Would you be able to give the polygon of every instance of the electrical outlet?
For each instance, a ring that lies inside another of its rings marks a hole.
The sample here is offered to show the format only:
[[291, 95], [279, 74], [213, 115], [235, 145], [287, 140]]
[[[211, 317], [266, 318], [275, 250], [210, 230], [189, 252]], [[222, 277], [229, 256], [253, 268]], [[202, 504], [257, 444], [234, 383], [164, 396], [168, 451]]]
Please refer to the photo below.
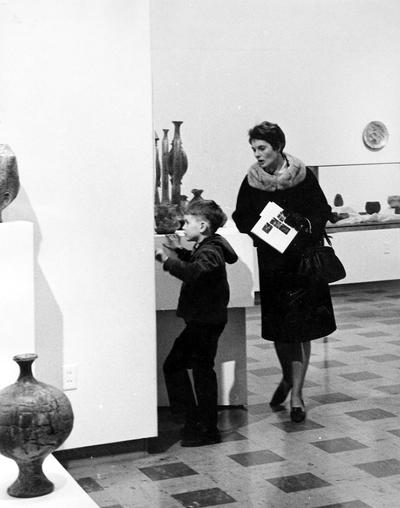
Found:
[[77, 389], [77, 380], [78, 368], [77, 364], [71, 364], [67, 365], [64, 365], [63, 370], [63, 389], [66, 390], [72, 390]]
[[386, 254], [390, 254], [390, 246], [389, 242], [385, 241], [384, 243], [383, 241], [383, 253]]

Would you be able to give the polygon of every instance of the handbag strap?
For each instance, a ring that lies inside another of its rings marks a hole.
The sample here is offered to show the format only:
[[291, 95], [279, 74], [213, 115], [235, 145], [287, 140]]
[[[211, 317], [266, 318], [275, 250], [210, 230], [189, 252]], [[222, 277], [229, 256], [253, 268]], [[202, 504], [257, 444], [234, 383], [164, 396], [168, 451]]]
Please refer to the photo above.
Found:
[[330, 238], [331, 238], [327, 233], [325, 229], [323, 235], [323, 236], [326, 240], [330, 247], [332, 247], [332, 244]]

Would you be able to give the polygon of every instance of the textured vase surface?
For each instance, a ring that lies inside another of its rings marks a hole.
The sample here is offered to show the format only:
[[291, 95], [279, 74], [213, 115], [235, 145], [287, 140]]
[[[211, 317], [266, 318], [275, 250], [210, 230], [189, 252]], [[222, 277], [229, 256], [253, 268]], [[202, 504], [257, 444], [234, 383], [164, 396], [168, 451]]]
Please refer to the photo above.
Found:
[[180, 129], [182, 121], [173, 121], [174, 127], [175, 127], [171, 150], [168, 155], [168, 164], [172, 185], [171, 202], [180, 206], [180, 192], [183, 175], [186, 173], [188, 166], [187, 156], [182, 146], [182, 143]]
[[68, 398], [62, 391], [55, 387], [36, 380], [32, 373], [32, 364], [37, 357], [36, 354], [15, 355], [14, 359], [20, 367], [20, 374], [16, 382], [0, 391], [0, 452], [17, 463], [19, 470], [18, 479], [6, 490], [10, 496], [25, 498], [39, 496], [50, 493], [54, 488], [54, 484], [43, 474], [42, 465], [45, 458], [62, 444], [71, 432], [73, 425], [73, 411]]

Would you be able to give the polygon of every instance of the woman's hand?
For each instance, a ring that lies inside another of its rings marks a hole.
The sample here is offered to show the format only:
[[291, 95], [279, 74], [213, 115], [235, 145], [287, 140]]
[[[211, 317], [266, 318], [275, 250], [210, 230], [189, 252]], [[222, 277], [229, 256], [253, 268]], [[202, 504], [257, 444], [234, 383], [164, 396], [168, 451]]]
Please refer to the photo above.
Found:
[[286, 218], [285, 222], [290, 226], [294, 228], [298, 231], [300, 232], [311, 233], [311, 224], [309, 220], [307, 218], [296, 212], [286, 212]]

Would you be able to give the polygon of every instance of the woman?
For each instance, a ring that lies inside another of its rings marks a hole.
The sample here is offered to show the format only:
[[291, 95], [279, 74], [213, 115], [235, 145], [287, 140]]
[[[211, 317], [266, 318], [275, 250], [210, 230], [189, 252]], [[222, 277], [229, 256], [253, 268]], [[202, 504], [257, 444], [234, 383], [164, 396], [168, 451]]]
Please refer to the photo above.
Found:
[[[300, 160], [284, 152], [285, 136], [279, 125], [268, 122], [263, 122], [249, 130], [249, 141], [257, 161], [249, 170], [241, 185], [233, 218], [239, 231], [250, 235], [257, 250], [259, 271], [262, 324], [262, 338], [273, 341], [282, 370], [283, 377], [270, 402], [272, 407], [282, 404], [291, 391], [291, 406], [290, 416], [293, 422], [302, 422], [306, 415], [302, 391], [311, 351], [311, 340], [325, 336], [335, 331], [336, 327], [328, 283], [321, 280], [299, 275], [298, 266], [303, 250], [322, 241], [326, 223], [329, 217], [331, 210], [315, 176]], [[287, 223], [299, 232], [282, 254], [251, 232], [267, 202], [274, 202], [284, 209]]]

